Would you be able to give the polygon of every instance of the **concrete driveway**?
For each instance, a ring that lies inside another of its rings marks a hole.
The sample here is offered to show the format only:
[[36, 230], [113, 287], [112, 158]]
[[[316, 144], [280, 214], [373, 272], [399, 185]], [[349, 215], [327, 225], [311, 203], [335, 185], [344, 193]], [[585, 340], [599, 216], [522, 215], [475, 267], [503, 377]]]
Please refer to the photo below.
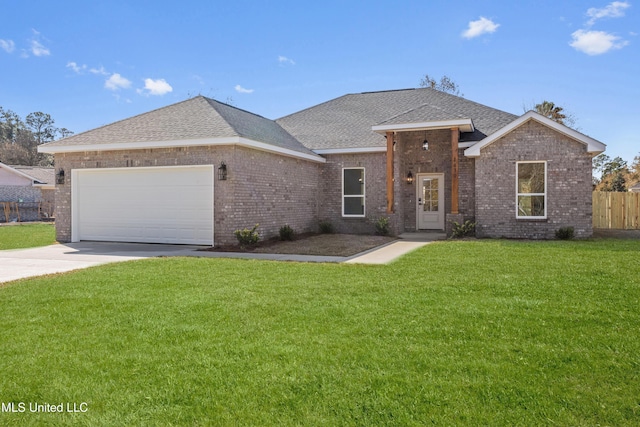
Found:
[[80, 269], [102, 264], [162, 256], [189, 256], [202, 246], [153, 244], [97, 242], [78, 242], [80, 243], [58, 244], [35, 248], [0, 251], [0, 283], [25, 278]]

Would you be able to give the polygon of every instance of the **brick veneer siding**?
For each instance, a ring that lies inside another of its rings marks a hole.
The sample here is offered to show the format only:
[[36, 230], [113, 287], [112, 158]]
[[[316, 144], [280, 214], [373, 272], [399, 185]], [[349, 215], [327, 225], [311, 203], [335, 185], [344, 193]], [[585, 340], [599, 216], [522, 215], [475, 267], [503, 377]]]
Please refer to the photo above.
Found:
[[[374, 221], [382, 217], [388, 217], [391, 221], [391, 230], [394, 234], [398, 231], [396, 223], [396, 215], [386, 213], [386, 153], [364, 153], [362, 154], [338, 154], [326, 155], [327, 162], [322, 166], [320, 183], [321, 193], [319, 216], [320, 220], [331, 222], [335, 231], [340, 233], [371, 234], [375, 230]], [[342, 217], [342, 168], [356, 168], [362, 166], [365, 170], [365, 218]]]
[[[425, 131], [399, 133], [396, 137], [399, 154], [397, 153], [399, 169], [399, 179], [404, 184], [400, 186], [399, 201], [402, 205], [402, 225], [405, 231], [415, 231], [417, 226], [416, 217], [416, 192], [417, 180], [411, 185], [406, 184], [406, 175], [411, 172], [415, 180], [420, 173], [444, 173], [445, 205], [445, 213], [451, 212], [451, 133], [450, 129], [426, 131], [426, 137], [429, 142], [429, 151], [422, 150], [422, 144], [425, 138]], [[464, 157], [463, 149], [459, 149], [459, 211], [465, 219], [473, 219], [475, 207], [475, 191], [474, 180], [475, 176], [474, 159]]]
[[[71, 169], [169, 166], [184, 165], [214, 165], [214, 239], [216, 245], [232, 244], [237, 242], [233, 231], [260, 223], [259, 231], [264, 239], [277, 235], [280, 227], [286, 223], [298, 232], [316, 230], [318, 219], [317, 192], [319, 164], [261, 151], [232, 146], [212, 147], [203, 146], [155, 149], [95, 152], [63, 153], [55, 155], [56, 169], [65, 169], [65, 184], [56, 186], [56, 231], [58, 241], [67, 242], [71, 240]], [[228, 166], [228, 179], [224, 181], [217, 180], [217, 168], [223, 160]]]
[[[534, 121], [529, 121], [497, 141], [482, 149], [480, 157], [476, 159], [476, 233], [478, 237], [496, 237], [538, 239], [551, 239], [560, 227], [570, 226], [574, 227], [576, 237], [587, 237], [592, 235], [592, 212], [591, 155], [587, 153], [585, 146]], [[547, 219], [541, 220], [516, 219], [516, 161], [547, 161]]]

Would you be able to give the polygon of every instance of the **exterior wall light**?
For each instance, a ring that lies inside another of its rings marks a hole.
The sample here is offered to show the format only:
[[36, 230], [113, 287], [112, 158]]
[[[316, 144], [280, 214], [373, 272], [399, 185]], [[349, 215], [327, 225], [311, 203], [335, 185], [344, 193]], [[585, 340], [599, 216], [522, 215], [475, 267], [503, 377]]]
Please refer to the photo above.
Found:
[[218, 179], [222, 181], [225, 180], [227, 180], [227, 165], [223, 162], [222, 161], [218, 169]]
[[428, 151], [429, 147], [429, 145], [428, 141], [426, 137], [426, 130], [425, 132], [425, 136], [424, 140], [422, 144], [422, 148], [424, 151]]
[[63, 169], [60, 169], [56, 174], [56, 184], [62, 185], [65, 184], [65, 174]]
[[407, 175], [406, 181], [410, 186], [412, 184], [414, 179], [411, 171], [409, 171]]

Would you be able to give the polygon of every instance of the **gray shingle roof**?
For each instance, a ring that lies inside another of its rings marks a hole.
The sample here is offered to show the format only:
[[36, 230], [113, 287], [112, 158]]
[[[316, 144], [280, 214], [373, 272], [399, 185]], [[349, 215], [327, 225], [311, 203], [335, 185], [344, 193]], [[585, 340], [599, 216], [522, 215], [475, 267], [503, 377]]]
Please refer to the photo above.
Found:
[[116, 122], [54, 142], [45, 145], [52, 146], [75, 146], [120, 143], [155, 142], [232, 137], [241, 137], [276, 146], [308, 154], [314, 154], [275, 122], [260, 116], [202, 96], [194, 98]]
[[430, 88], [387, 91], [350, 94], [275, 120], [284, 128], [306, 146], [311, 149], [325, 149], [358, 148], [384, 146], [385, 138], [370, 129], [376, 125], [437, 121], [467, 118], [473, 121], [475, 129], [473, 133], [462, 134], [460, 141], [479, 141], [514, 120], [517, 116]]
[[54, 170], [53, 168], [33, 166], [14, 165], [10, 165], [10, 167], [30, 177], [38, 183], [43, 184], [54, 184]]

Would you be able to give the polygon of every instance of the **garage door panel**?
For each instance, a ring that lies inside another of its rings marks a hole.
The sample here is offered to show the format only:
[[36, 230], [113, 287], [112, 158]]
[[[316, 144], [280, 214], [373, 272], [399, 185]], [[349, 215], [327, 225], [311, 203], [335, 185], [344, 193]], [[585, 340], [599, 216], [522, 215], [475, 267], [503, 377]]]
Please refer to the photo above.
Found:
[[99, 240], [162, 243], [213, 244], [213, 166], [197, 166], [195, 167], [167, 167], [85, 170], [78, 170], [73, 184], [77, 186], [76, 209], [77, 240]]

